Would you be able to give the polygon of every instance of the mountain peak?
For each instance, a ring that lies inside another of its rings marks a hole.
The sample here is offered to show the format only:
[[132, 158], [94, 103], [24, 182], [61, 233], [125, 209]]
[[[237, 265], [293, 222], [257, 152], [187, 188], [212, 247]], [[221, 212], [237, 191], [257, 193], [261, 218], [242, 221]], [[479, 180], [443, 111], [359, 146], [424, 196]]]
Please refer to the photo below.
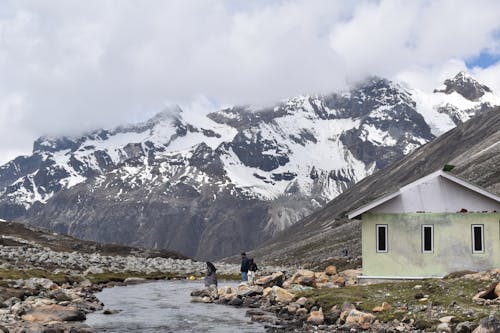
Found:
[[180, 114], [182, 113], [182, 109], [177, 105], [169, 107], [167, 107], [155, 115], [146, 122], [149, 123], [156, 123], [161, 122], [167, 120], [171, 120], [179, 118]]
[[437, 89], [433, 92], [441, 93], [450, 94], [456, 92], [465, 98], [469, 100], [473, 101], [477, 100], [482, 97], [485, 93], [492, 92], [490, 88], [485, 85], [481, 84], [468, 73], [464, 71], [460, 71], [452, 79], [448, 79], [444, 81], [444, 87], [441, 89]]

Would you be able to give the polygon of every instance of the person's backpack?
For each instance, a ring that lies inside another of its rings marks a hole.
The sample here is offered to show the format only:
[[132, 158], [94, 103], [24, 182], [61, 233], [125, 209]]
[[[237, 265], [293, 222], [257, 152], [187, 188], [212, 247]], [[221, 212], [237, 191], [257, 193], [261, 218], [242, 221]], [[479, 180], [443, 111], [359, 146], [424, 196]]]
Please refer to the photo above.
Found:
[[254, 258], [250, 259], [249, 270], [254, 272], [258, 270], [258, 268], [256, 264], [253, 260], [253, 259]]

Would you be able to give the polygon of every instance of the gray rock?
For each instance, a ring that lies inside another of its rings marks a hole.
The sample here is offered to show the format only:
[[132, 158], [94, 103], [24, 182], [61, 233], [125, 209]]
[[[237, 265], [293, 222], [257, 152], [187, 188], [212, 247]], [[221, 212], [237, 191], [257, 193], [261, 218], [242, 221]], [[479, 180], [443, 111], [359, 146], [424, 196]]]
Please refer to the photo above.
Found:
[[499, 318], [494, 316], [495, 315], [491, 315], [488, 317], [484, 318], [480, 320], [479, 325], [473, 332], [474, 333], [500, 333], [500, 320]]

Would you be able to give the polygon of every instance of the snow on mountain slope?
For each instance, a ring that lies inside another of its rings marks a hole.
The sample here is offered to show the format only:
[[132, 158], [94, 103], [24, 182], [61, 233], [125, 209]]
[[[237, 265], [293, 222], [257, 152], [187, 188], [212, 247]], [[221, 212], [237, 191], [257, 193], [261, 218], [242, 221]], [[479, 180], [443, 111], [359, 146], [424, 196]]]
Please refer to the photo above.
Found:
[[500, 96], [495, 94], [486, 86], [480, 84], [471, 76], [468, 73], [460, 72], [454, 78], [446, 80], [444, 84], [432, 93], [416, 90], [412, 90], [412, 94], [417, 104], [417, 108], [431, 128], [434, 135], [439, 135], [453, 128], [458, 124], [468, 120], [477, 113], [483, 111], [487, 108], [500, 105]]
[[[77, 137], [41, 138], [35, 142], [32, 155], [19, 157], [0, 167], [0, 218], [26, 218], [32, 223], [67, 232], [79, 237], [138, 245], [170, 247], [190, 255], [206, 258], [228, 255], [243, 248], [250, 248], [320, 207], [360, 180], [408, 154], [446, 130], [499, 102], [498, 96], [462, 72], [433, 93], [407, 89], [396, 83], [373, 76], [347, 92], [295, 97], [267, 108], [232, 107], [205, 115], [187, 113], [176, 107], [160, 113], [144, 123], [124, 126], [111, 130], [99, 130]], [[221, 249], [217, 243], [227, 227], [240, 235]]]

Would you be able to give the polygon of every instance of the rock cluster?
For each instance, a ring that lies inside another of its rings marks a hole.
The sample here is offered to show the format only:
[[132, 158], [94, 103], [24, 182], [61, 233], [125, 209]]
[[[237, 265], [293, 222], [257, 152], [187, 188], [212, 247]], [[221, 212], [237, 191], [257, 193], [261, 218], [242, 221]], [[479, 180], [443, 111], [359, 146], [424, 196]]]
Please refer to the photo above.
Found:
[[[173, 272], [186, 275], [196, 273], [204, 272], [207, 265], [203, 262], [197, 262], [190, 259], [185, 260], [159, 257], [151, 258], [131, 255], [125, 256], [108, 256], [95, 253], [93, 254], [74, 252], [59, 252], [32, 244], [26, 244], [22, 246], [0, 246], [0, 269], [22, 269], [43, 268], [50, 267], [65, 271], [71, 270], [81, 272], [85, 274], [92, 274], [101, 273], [105, 271], [112, 272], [139, 272], [143, 273], [168, 272]], [[239, 272], [239, 265], [235, 265], [222, 263], [217, 263], [217, 269], [219, 274], [233, 274]], [[262, 267], [263, 271], [267, 268]]]
[[[453, 315], [443, 315], [447, 310], [441, 305], [432, 305], [428, 300], [434, 295], [424, 295], [420, 290], [428, 290], [427, 282], [422, 285], [417, 284], [413, 287], [418, 305], [409, 305], [402, 300], [393, 305], [385, 301], [376, 306], [369, 312], [360, 308], [355, 299], [351, 300], [354, 304], [348, 302], [328, 308], [321, 307], [314, 300], [299, 296], [301, 291], [314, 289], [352, 287], [357, 284], [357, 276], [360, 272], [353, 269], [337, 273], [334, 266], [330, 266], [322, 272], [299, 270], [287, 278], [283, 272], [278, 272], [256, 279], [254, 285], [241, 284], [236, 287], [229, 286], [218, 288], [210, 288], [193, 291], [191, 301], [248, 307], [247, 315], [254, 321], [267, 323], [267, 332], [357, 332], [361, 331], [376, 332], [426, 332], [433, 328], [433, 332], [450, 333], [497, 333], [500, 328], [500, 318], [496, 316], [485, 317], [481, 320], [464, 321]], [[478, 281], [493, 279], [500, 270], [479, 273], [472, 277]], [[403, 312], [402, 320], [394, 319], [383, 321], [379, 318], [392, 310]], [[429, 317], [424, 323], [404, 315], [424, 311]], [[497, 293], [500, 286], [497, 281], [487, 292]], [[464, 308], [464, 315], [472, 319], [470, 311]], [[493, 305], [485, 309], [499, 309]], [[449, 307], [457, 307], [452, 303]]]
[[41, 278], [33, 278], [26, 280], [4, 280], [0, 289], [0, 332], [8, 332], [12, 333], [23, 332], [38, 332], [42, 333], [57, 332], [90, 333], [96, 331], [92, 328], [80, 322], [86, 319], [87, 313], [102, 309], [103, 305], [93, 294], [94, 290], [89, 281], [85, 280], [81, 283], [57, 285], [49, 279]]
[[191, 292], [192, 302], [200, 302], [222, 304], [237, 306], [245, 306], [253, 309], [247, 311], [247, 315], [251, 317], [251, 321], [268, 322], [268, 331], [273, 332], [298, 331], [306, 332], [316, 326], [324, 329], [331, 329], [343, 326], [348, 331], [352, 329], [366, 329], [370, 328], [375, 319], [374, 315], [357, 310], [353, 304], [345, 304], [341, 309], [333, 308], [326, 311], [313, 305], [304, 297], [297, 297], [298, 292], [314, 288], [339, 288], [349, 285], [355, 285], [360, 271], [354, 270], [348, 270], [337, 273], [335, 266], [329, 266], [322, 272], [316, 272], [300, 269], [287, 279], [283, 272], [278, 272], [256, 279], [253, 285], [241, 284], [237, 287], [208, 288]]

